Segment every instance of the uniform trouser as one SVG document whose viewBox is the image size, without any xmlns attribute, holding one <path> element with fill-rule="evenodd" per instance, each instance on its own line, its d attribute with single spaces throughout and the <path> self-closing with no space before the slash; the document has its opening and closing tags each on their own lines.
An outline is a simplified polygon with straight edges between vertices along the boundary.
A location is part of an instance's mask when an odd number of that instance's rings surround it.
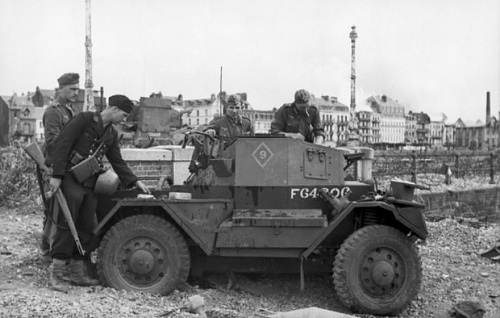
<svg viewBox="0 0 500 318">
<path fill-rule="evenodd" d="M 43 228 L 42 241 L 41 245 L 43 254 L 45 255 L 50 253 L 51 247 L 57 226 L 54 224 L 53 220 L 57 220 L 57 216 L 59 212 L 59 207 L 55 195 L 54 195 L 47 200 L 48 208 L 45 212 L 46 214 L 44 217 Z"/>
<path fill-rule="evenodd" d="M 63 193 L 66 198 L 68 205 L 70 211 L 78 233 L 79 239 L 85 252 L 85 256 L 80 256 L 73 237 L 70 231 L 64 214 L 60 210 L 57 221 L 59 226 L 57 227 L 52 246 L 52 258 L 63 259 L 88 259 L 93 248 L 94 236 L 92 232 L 97 224 L 95 214 L 97 204 L 97 200 L 92 188 L 84 186 L 76 181 L 68 171 L 62 180 L 61 187 Z"/>
</svg>

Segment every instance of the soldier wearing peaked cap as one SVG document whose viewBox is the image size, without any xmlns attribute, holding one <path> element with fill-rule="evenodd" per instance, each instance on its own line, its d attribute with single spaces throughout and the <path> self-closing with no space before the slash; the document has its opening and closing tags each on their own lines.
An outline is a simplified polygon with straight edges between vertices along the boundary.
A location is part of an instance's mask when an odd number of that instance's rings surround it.
<svg viewBox="0 0 500 318">
<path fill-rule="evenodd" d="M 72 105 L 77 99 L 79 91 L 79 74 L 75 73 L 66 73 L 61 76 L 57 80 L 59 84 L 57 98 L 45 111 L 43 117 L 44 134 L 45 142 L 43 148 L 47 166 L 51 167 L 52 161 L 52 152 L 54 141 L 60 133 L 63 127 L 75 114 L 75 110 Z M 45 218 L 44 218 L 42 239 L 41 244 L 42 253 L 44 260 L 49 261 L 50 257 L 50 247 L 55 229 L 53 229 L 51 219 L 47 214 L 49 214 L 53 217 L 57 212 L 57 208 L 55 198 L 51 198 L 46 204 Z M 38 176 L 41 181 L 41 172 L 37 171 Z"/>
<path fill-rule="evenodd" d="M 303 89 L 299 89 L 295 94 L 293 103 L 285 104 L 277 110 L 273 121 L 271 124 L 271 134 L 282 134 L 289 138 L 295 139 L 318 144 L 324 143 L 325 133 L 321 123 L 319 111 L 317 107 L 311 103 L 311 96 L 309 92 Z"/>
<path fill-rule="evenodd" d="M 57 79 L 59 84 L 57 99 L 45 110 L 43 117 L 45 144 L 45 157 L 50 165 L 51 161 L 50 156 L 54 141 L 59 134 L 63 126 L 75 115 L 75 111 L 73 107 L 73 104 L 77 99 L 79 91 L 79 74 L 75 73 L 66 73 Z"/>
<path fill-rule="evenodd" d="M 89 277 L 84 265 L 90 254 L 92 248 L 93 232 L 96 225 L 95 214 L 97 207 L 97 198 L 94 192 L 94 188 L 97 178 L 96 174 L 89 174 L 88 178 L 80 182 L 71 172 L 71 168 L 94 153 L 100 163 L 104 154 L 119 178 L 123 186 L 128 187 L 134 186 L 146 193 L 150 193 L 149 189 L 141 182 L 131 170 L 123 159 L 120 152 L 118 134 L 112 125 L 124 122 L 129 114 L 133 109 L 133 102 L 122 94 L 109 97 L 108 107 L 101 112 L 82 112 L 74 117 L 63 129 L 55 142 L 53 152 L 53 175 L 50 181 L 50 185 L 53 190 L 60 186 L 62 191 L 65 196 L 83 247 L 88 253 L 84 256 L 79 255 L 70 231 L 66 228 L 58 228 L 52 248 L 52 260 L 51 285 L 55 290 L 67 291 L 68 283 L 64 280 L 62 275 L 65 264 L 69 259 L 70 278 L 73 284 L 84 286 L 97 285 L 98 281 Z M 61 214 L 57 220 L 59 225 L 64 225 L 65 219 Z"/>
<path fill-rule="evenodd" d="M 226 147 L 236 140 L 238 136 L 254 135 L 254 131 L 252 123 L 250 119 L 241 115 L 242 103 L 241 97 L 237 94 L 232 94 L 227 98 L 226 113 L 224 116 L 215 119 L 211 121 L 205 131 L 213 136 L 217 135 L 222 142 L 226 145 Z"/>
</svg>

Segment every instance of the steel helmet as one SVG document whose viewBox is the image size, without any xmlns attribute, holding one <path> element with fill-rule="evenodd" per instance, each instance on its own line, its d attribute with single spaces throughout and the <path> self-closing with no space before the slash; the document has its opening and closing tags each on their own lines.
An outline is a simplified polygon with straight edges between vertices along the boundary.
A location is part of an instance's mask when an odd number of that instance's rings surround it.
<svg viewBox="0 0 500 318">
<path fill-rule="evenodd" d="M 102 194 L 109 195 L 114 193 L 117 189 L 119 182 L 119 178 L 117 174 L 112 170 L 111 169 L 107 169 L 106 171 L 98 176 L 94 189 L 94 193 L 98 194 Z"/>
</svg>

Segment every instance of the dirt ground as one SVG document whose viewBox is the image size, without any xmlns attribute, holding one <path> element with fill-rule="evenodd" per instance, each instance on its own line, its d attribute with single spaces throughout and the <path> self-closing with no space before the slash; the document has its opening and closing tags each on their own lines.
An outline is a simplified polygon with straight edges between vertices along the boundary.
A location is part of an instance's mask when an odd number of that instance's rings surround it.
<svg viewBox="0 0 500 318">
<path fill-rule="evenodd" d="M 202 282 L 191 281 L 180 289 L 168 296 L 162 296 L 120 291 L 99 286 L 86 288 L 74 287 L 67 295 L 51 290 L 48 285 L 49 267 L 42 262 L 38 248 L 42 219 L 36 208 L 19 206 L 9 209 L 0 207 L 0 317 L 201 317 L 187 311 L 188 298 L 198 294 L 205 299 L 207 317 L 258 317 L 255 313 L 261 308 L 275 312 L 282 312 L 313 306 L 366 318 L 375 316 L 351 314 L 336 298 L 330 277 L 326 275 L 306 275 L 306 292 L 299 292 L 299 275 L 238 275 L 239 288 L 227 289 L 227 278 L 223 275 L 212 275 Z M 427 222 L 430 234 L 426 242 L 417 242 L 422 260 L 424 277 L 420 294 L 407 310 L 397 317 L 447 317 L 447 311 L 457 302 L 469 300 L 481 301 L 487 309 L 486 318 L 500 318 L 500 264 L 479 255 L 483 251 L 499 244 L 500 230 L 498 225 L 483 225 L 477 229 L 452 219 L 446 219 L 439 222 Z"/>
</svg>

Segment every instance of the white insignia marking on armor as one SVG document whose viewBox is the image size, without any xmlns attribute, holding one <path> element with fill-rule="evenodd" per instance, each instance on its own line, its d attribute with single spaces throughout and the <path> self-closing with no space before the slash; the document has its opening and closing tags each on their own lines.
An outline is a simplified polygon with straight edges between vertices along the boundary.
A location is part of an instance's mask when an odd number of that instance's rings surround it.
<svg viewBox="0 0 500 318">
<path fill-rule="evenodd" d="M 263 168 L 269 161 L 273 156 L 274 155 L 267 145 L 263 142 L 258 146 L 252 154 L 253 157 L 259 165 Z"/>
</svg>

